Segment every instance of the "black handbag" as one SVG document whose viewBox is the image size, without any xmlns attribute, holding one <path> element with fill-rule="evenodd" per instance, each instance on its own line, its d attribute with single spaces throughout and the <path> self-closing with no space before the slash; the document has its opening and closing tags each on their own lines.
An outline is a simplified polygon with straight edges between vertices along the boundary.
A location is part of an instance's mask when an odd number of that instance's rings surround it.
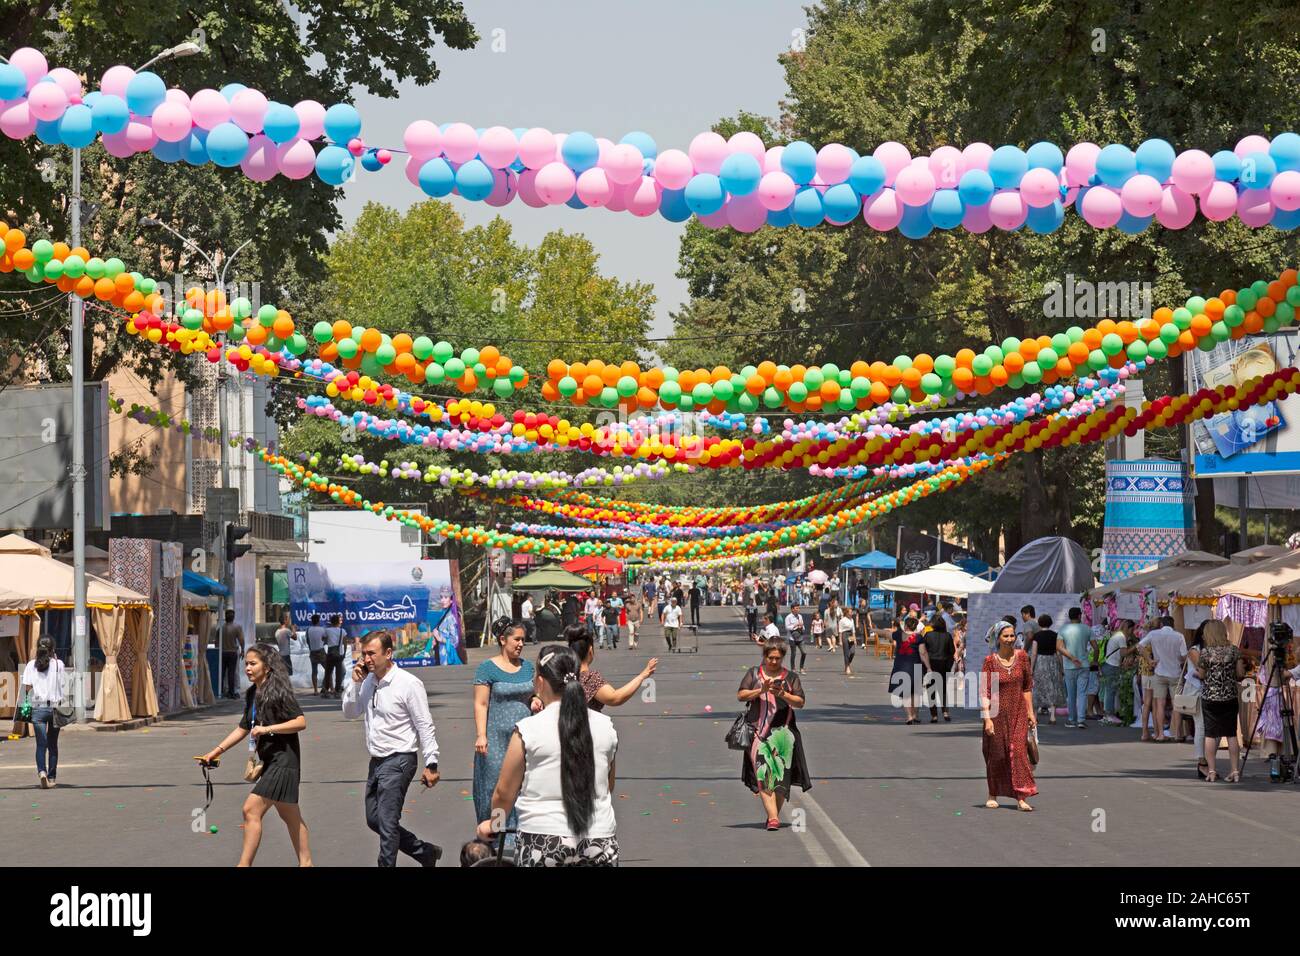
<svg viewBox="0 0 1300 956">
<path fill-rule="evenodd" d="M 62 728 L 73 722 L 75 715 L 75 704 L 66 702 L 67 694 L 62 691 L 62 673 L 57 673 L 55 679 L 61 694 L 59 701 L 52 705 L 51 725 L 55 728 Z M 61 662 L 57 665 L 61 672 L 63 668 Z"/>
<path fill-rule="evenodd" d="M 755 734 L 755 727 L 747 721 L 746 714 L 740 714 L 735 720 L 725 736 L 725 740 L 729 749 L 740 751 L 747 751 L 752 745 Z"/>
</svg>

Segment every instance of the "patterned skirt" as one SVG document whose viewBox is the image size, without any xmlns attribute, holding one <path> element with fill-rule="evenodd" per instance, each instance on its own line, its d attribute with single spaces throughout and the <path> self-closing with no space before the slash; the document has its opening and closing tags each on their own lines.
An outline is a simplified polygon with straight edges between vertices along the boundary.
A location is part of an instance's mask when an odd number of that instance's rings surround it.
<svg viewBox="0 0 1300 956">
<path fill-rule="evenodd" d="M 1033 701 L 1035 709 L 1054 708 L 1064 704 L 1063 676 L 1060 664 L 1062 658 L 1057 654 L 1051 655 L 1039 655 L 1035 661 L 1034 672 Z"/>
<path fill-rule="evenodd" d="M 614 867 L 618 866 L 618 844 L 615 836 L 582 839 L 575 841 L 571 838 L 545 834 L 530 833 L 521 831 L 517 834 L 515 865 L 522 867 L 601 866 Z"/>
</svg>

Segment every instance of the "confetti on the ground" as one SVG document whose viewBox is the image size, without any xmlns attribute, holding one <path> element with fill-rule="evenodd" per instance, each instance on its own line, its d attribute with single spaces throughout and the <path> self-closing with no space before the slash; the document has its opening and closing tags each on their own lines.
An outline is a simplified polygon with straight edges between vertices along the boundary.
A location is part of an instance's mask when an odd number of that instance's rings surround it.
<svg viewBox="0 0 1300 956">
<path fill-rule="evenodd" d="M 470 793 L 470 791 L 466 789 L 462 789 L 460 792 L 462 796 L 466 795 Z"/>
<path fill-rule="evenodd" d="M 212 835 L 218 833 L 218 826 L 214 824 L 209 827 L 209 831 Z"/>
<path fill-rule="evenodd" d="M 675 824 L 679 824 L 681 823 L 681 819 L 679 818 L 672 818 L 672 823 Z"/>
<path fill-rule="evenodd" d="M 353 796 L 357 795 L 358 791 L 353 790 L 347 792 L 347 795 L 352 796 Z"/>
<path fill-rule="evenodd" d="M 122 804 L 116 804 L 115 807 L 117 809 L 124 809 L 126 805 Z"/>
<path fill-rule="evenodd" d="M 640 815 L 645 816 L 651 815 L 651 811 L 642 811 Z"/>
<path fill-rule="evenodd" d="M 30 805 L 33 808 L 39 808 L 39 804 L 35 803 L 34 803 Z"/>
<path fill-rule="evenodd" d="M 685 805 L 683 801 L 677 800 L 670 800 L 670 804 L 673 805 L 683 806 Z"/>
<path fill-rule="evenodd" d="M 958 816 L 962 816 L 962 811 L 958 810 L 960 811 L 954 811 L 954 815 Z"/>
<path fill-rule="evenodd" d="M 697 795 L 703 796 L 707 796 L 711 795 L 711 792 L 707 791 L 699 791 Z"/>
<path fill-rule="evenodd" d="M 467 802 L 472 802 L 472 796 L 464 796 L 462 799 Z"/>
<path fill-rule="evenodd" d="M 671 785 L 662 785 L 661 789 L 664 791 L 669 791 L 672 789 Z"/>
<path fill-rule="evenodd" d="M 620 799 L 629 799 L 629 796 L 626 794 L 619 794 L 618 797 Z"/>
</svg>

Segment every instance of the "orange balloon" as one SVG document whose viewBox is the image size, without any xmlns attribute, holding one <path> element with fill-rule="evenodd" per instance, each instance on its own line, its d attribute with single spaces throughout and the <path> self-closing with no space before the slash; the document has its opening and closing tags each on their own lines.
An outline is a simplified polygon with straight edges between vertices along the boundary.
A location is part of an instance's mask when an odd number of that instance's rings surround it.
<svg viewBox="0 0 1300 956">
<path fill-rule="evenodd" d="M 379 348 L 382 343 L 382 335 L 377 328 L 367 328 L 361 335 L 359 344 L 364 351 L 373 353 Z"/>
<path fill-rule="evenodd" d="M 1026 360 L 1022 353 L 1016 352 L 1009 352 L 1004 357 L 1003 365 L 1009 374 L 1017 374 L 1024 369 Z"/>
<path fill-rule="evenodd" d="M 1162 325 L 1173 320 L 1173 310 L 1168 307 L 1159 307 L 1152 313 L 1152 318 L 1158 325 Z"/>
<path fill-rule="evenodd" d="M 1036 340 L 1026 339 L 1021 342 L 1017 353 L 1013 353 L 1004 357 L 1004 359 L 1010 359 L 1012 355 L 1017 354 L 1021 357 L 1022 361 L 1032 361 L 1036 358 L 1040 350 L 1039 344 Z"/>
<path fill-rule="evenodd" d="M 1069 377 L 1074 373 L 1075 365 L 1067 358 L 1060 358 L 1056 366 L 1056 372 L 1059 377 Z"/>
<path fill-rule="evenodd" d="M 875 404 L 882 404 L 888 401 L 890 397 L 890 388 L 881 381 L 877 381 L 872 384 L 870 395 L 871 401 Z"/>
<path fill-rule="evenodd" d="M 592 373 L 587 376 L 582 382 L 583 390 L 587 396 L 592 397 L 600 394 L 604 387 L 604 383 L 600 375 Z"/>
<path fill-rule="evenodd" d="M 823 406 L 823 400 L 819 394 L 813 393 L 809 395 L 804 404 L 807 410 L 812 411 L 819 411 Z"/>
<path fill-rule="evenodd" d="M 964 368 L 968 369 L 972 367 L 976 354 L 972 349 L 964 348 L 958 351 L 955 356 L 955 361 L 958 368 Z"/>
<path fill-rule="evenodd" d="M 1212 323 L 1209 317 L 1203 314 L 1199 314 L 1192 317 L 1190 325 L 1190 330 L 1197 339 L 1209 334 Z"/>
<path fill-rule="evenodd" d="M 641 371 L 637 363 L 628 360 L 623 362 L 620 368 L 620 375 L 630 377 L 635 379 L 639 378 Z"/>
<path fill-rule="evenodd" d="M 1126 346 L 1135 341 L 1138 335 L 1136 326 L 1131 321 L 1120 321 L 1116 327 L 1116 331 L 1120 336 Z"/>
<path fill-rule="evenodd" d="M 1247 312 L 1243 323 L 1238 327 L 1243 328 L 1249 333 L 1253 334 L 1263 331 L 1263 318 L 1255 309 Z"/>
<path fill-rule="evenodd" d="M 901 381 L 904 386 L 910 390 L 915 390 L 919 387 L 923 373 L 914 365 L 902 373 L 901 377 Z"/>
<path fill-rule="evenodd" d="M 486 367 L 490 368 L 496 365 L 500 357 L 500 352 L 498 348 L 491 345 L 486 345 L 480 351 L 480 357 L 479 361 Z M 394 344 L 396 348 L 398 337 L 394 337 Z"/>
<path fill-rule="evenodd" d="M 4 244 L 6 249 L 11 255 L 15 252 L 24 247 L 26 243 L 26 237 L 24 232 L 19 229 L 9 229 L 4 236 Z"/>
<path fill-rule="evenodd" d="M 612 387 L 616 385 L 621 376 L 621 371 L 619 367 L 611 364 L 606 366 L 600 374 L 605 385 Z"/>
<path fill-rule="evenodd" d="M 70 247 L 65 243 L 60 241 L 53 243 L 53 258 L 62 261 L 70 254 Z"/>
<path fill-rule="evenodd" d="M 970 392 L 975 382 L 975 376 L 972 370 L 966 366 L 959 365 L 953 372 L 951 377 L 953 384 L 959 391 Z"/>
<path fill-rule="evenodd" d="M 643 408 L 649 408 L 655 405 L 657 401 L 657 393 L 652 389 L 644 386 L 638 389 L 637 396 L 637 403 Z"/>
<path fill-rule="evenodd" d="M 605 367 L 605 363 L 600 359 L 592 359 L 587 364 L 589 374 L 595 374 L 600 375 L 603 371 Z"/>
<path fill-rule="evenodd" d="M 88 250 L 83 247 L 79 246 L 71 249 L 69 254 L 78 256 L 87 262 L 92 257 Z"/>
<path fill-rule="evenodd" d="M 130 274 L 124 272 L 118 275 L 114 281 L 117 291 L 124 295 L 133 292 L 135 287 L 134 280 Z"/>
<path fill-rule="evenodd" d="M 790 368 L 790 373 L 793 378 L 793 381 L 802 381 L 806 373 L 807 369 L 803 364 L 796 364 Z"/>
<path fill-rule="evenodd" d="M 902 382 L 902 374 L 893 364 L 885 366 L 880 380 L 890 389 L 897 387 Z"/>
<path fill-rule="evenodd" d="M 842 389 L 836 380 L 828 379 L 823 381 L 819 389 L 819 392 L 824 402 L 829 403 L 837 400 Z"/>
<path fill-rule="evenodd" d="M 1206 302 L 1204 312 L 1213 321 L 1217 321 L 1222 318 L 1225 309 L 1225 305 L 1222 300 L 1217 297 L 1210 297 Z"/>
<path fill-rule="evenodd" d="M 331 329 L 334 341 L 340 341 L 345 338 L 350 337 L 352 330 L 351 323 L 341 319 L 334 322 Z"/>
<path fill-rule="evenodd" d="M 489 369 L 494 368 L 497 376 L 502 377 L 508 376 L 513 366 L 512 360 L 505 356 L 499 356 L 494 366 L 489 366 Z"/>
<path fill-rule="evenodd" d="M 1273 316 L 1276 310 L 1276 301 L 1270 296 L 1265 297 L 1261 297 L 1257 302 L 1255 309 L 1262 316 L 1266 318 Z"/>
<path fill-rule="evenodd" d="M 294 323 L 292 319 L 281 317 L 277 317 L 274 321 L 272 327 L 273 332 L 277 338 L 286 339 L 292 335 L 294 331 Z"/>
<path fill-rule="evenodd" d="M 106 301 L 112 298 L 116 290 L 114 280 L 104 277 L 94 282 L 94 295 L 102 301 Z"/>
<path fill-rule="evenodd" d="M 1075 366 L 1081 366 L 1086 364 L 1090 351 L 1088 347 L 1081 341 L 1071 343 L 1067 351 L 1067 356 L 1070 362 Z"/>
<path fill-rule="evenodd" d="M 656 390 L 662 385 L 665 380 L 663 370 L 659 368 L 652 368 L 643 373 L 642 378 L 642 382 L 646 387 Z"/>
<path fill-rule="evenodd" d="M 912 367 L 922 375 L 926 374 L 934 370 L 934 359 L 928 354 L 922 353 L 913 358 Z"/>
<path fill-rule="evenodd" d="M 692 390 L 695 384 L 697 384 L 694 372 L 688 369 L 680 372 L 677 380 L 679 385 L 684 393 Z"/>
<path fill-rule="evenodd" d="M 1181 332 L 1177 341 L 1181 345 L 1184 350 L 1193 348 L 1196 344 L 1196 340 L 1191 331 L 1187 330 Z"/>
<path fill-rule="evenodd" d="M 776 370 L 770 380 L 770 384 L 777 388 L 782 393 L 786 393 L 794 380 L 791 370 Z M 767 380 L 766 375 L 763 379 Z"/>
<path fill-rule="evenodd" d="M 395 351 L 399 353 L 408 352 L 411 350 L 413 343 L 411 336 L 405 333 L 399 333 L 391 338 L 391 344 Z"/>
<path fill-rule="evenodd" d="M 401 352 L 396 357 L 394 363 L 399 371 L 403 374 L 409 374 L 414 367 L 418 364 L 414 356 L 409 352 Z"/>
<path fill-rule="evenodd" d="M 560 397 L 557 385 L 554 381 L 548 380 L 541 385 L 541 393 L 544 400 L 551 402 L 557 401 Z"/>
<path fill-rule="evenodd" d="M 1285 297 L 1287 287 L 1280 281 L 1275 280 L 1268 284 L 1268 296 L 1278 302 L 1282 301 Z"/>
<path fill-rule="evenodd" d="M 1009 379 L 1009 375 L 1006 369 L 1003 365 L 995 365 L 988 376 L 990 383 L 996 387 L 1001 387 L 1006 385 Z"/>
<path fill-rule="evenodd" d="M 1144 340 L 1151 341 L 1158 337 L 1160 325 L 1151 320 L 1143 319 L 1138 322 L 1137 326 L 1139 333 Z"/>
<path fill-rule="evenodd" d="M 19 271 L 25 272 L 31 269 L 35 263 L 35 257 L 31 250 L 26 248 L 19 248 L 11 253 L 11 258 L 15 269 Z M 13 235 L 13 229 L 9 234 Z"/>
<path fill-rule="evenodd" d="M 870 365 L 864 361 L 859 360 L 853 362 L 850 367 L 850 373 L 852 377 L 869 377 L 870 373 Z"/>
<path fill-rule="evenodd" d="M 1096 326 L 1097 330 L 1103 335 L 1114 333 L 1117 329 L 1117 324 L 1111 319 L 1107 318 L 1098 322 Z"/>
<path fill-rule="evenodd" d="M 1088 328 L 1084 333 L 1082 341 L 1090 352 L 1100 348 L 1101 342 L 1103 335 L 1097 328 Z"/>
<path fill-rule="evenodd" d="M 578 382 L 582 382 L 589 373 L 585 364 L 581 362 L 577 362 L 570 366 L 567 374 L 572 377 Z"/>
<path fill-rule="evenodd" d="M 566 363 L 559 359 L 552 359 L 547 366 L 547 374 L 549 379 L 556 381 L 564 377 L 568 374 L 568 367 Z"/>
<path fill-rule="evenodd" d="M 755 374 L 747 378 L 745 386 L 746 390 L 749 394 L 757 396 L 763 393 L 767 386 L 762 376 Z"/>
</svg>

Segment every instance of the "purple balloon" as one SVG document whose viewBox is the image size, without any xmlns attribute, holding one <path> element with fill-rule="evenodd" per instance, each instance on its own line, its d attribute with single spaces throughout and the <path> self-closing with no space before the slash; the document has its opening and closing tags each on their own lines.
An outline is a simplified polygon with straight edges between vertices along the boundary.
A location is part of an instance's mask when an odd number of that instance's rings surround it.
<svg viewBox="0 0 1300 956">
<path fill-rule="evenodd" d="M 518 192 L 518 175 L 511 169 L 499 169 L 494 171 L 494 184 L 491 192 L 485 201 L 488 205 L 499 208 L 505 206 L 514 199 Z"/>
<path fill-rule="evenodd" d="M 755 194 L 738 197 L 731 197 L 724 206 L 730 225 L 739 232 L 746 233 L 753 233 L 766 224 L 767 210 Z"/>
<path fill-rule="evenodd" d="M 981 234 L 989 231 L 992 227 L 989 211 L 991 203 L 978 206 L 967 206 L 963 216 L 962 225 L 965 230 L 973 234 Z"/>
<path fill-rule="evenodd" d="M 519 197 L 524 204 L 532 208 L 542 208 L 548 204 L 537 194 L 536 181 L 539 170 L 530 168 L 525 170 L 520 176 L 517 184 Z"/>
</svg>

